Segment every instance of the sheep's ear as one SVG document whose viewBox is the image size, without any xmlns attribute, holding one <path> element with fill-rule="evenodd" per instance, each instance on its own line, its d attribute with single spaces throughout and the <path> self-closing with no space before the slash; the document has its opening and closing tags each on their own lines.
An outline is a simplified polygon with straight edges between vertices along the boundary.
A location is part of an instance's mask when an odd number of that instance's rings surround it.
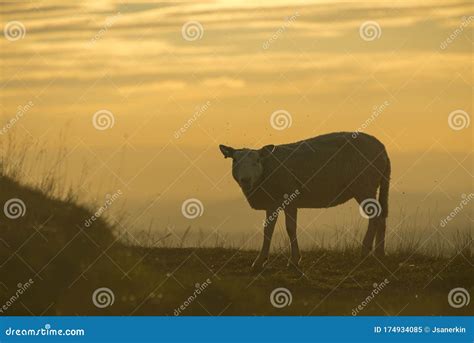
<svg viewBox="0 0 474 343">
<path fill-rule="evenodd" d="M 275 149 L 275 146 L 273 145 L 266 145 L 260 149 L 260 156 L 263 158 L 267 157 L 271 155 Z"/>
<path fill-rule="evenodd" d="M 219 145 L 220 150 L 226 159 L 227 158 L 233 158 L 233 157 L 235 150 L 234 148 L 223 145 Z"/>
</svg>

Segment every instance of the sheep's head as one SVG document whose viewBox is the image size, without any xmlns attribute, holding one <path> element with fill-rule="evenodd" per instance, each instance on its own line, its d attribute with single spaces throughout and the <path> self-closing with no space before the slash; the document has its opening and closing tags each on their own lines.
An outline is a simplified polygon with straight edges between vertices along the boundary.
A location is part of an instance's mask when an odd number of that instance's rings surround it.
<svg viewBox="0 0 474 343">
<path fill-rule="evenodd" d="M 271 154 L 276 147 L 273 145 L 268 145 L 258 150 L 248 149 L 245 148 L 241 149 L 235 149 L 231 147 L 220 145 L 219 147 L 225 158 L 231 157 L 233 161 L 232 170 L 232 174 L 237 183 L 238 183 L 244 192 L 251 191 L 262 177 L 263 175 L 263 160 Z"/>
</svg>

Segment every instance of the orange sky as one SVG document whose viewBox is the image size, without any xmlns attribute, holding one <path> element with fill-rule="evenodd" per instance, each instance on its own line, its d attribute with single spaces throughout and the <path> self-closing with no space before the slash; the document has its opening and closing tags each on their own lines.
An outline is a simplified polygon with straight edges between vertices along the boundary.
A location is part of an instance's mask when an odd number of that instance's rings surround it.
<svg viewBox="0 0 474 343">
<path fill-rule="evenodd" d="M 286 143 L 333 131 L 362 130 L 376 136 L 385 143 L 394 161 L 394 192 L 443 192 L 449 194 L 472 188 L 472 125 L 456 130 L 449 125 L 448 117 L 454 110 L 459 120 L 469 120 L 472 113 L 472 3 L 468 1 L 245 1 L 160 2 L 156 1 L 91 1 L 68 4 L 63 1 L 5 2 L 0 9 L 1 25 L 0 113 L 5 129 L 0 138 L 3 144 L 8 136 L 37 141 L 54 154 L 58 146 L 67 147 L 69 152 L 64 159 L 68 177 L 75 178 L 86 165 L 88 175 L 81 191 L 93 188 L 96 197 L 113 188 L 121 188 L 130 199 L 141 198 L 150 202 L 161 194 L 165 202 L 194 196 L 209 199 L 242 198 L 229 173 L 230 165 L 219 154 L 217 144 L 257 147 L 270 143 Z M 276 129 L 271 120 L 274 111 L 283 111 L 291 126 Z M 99 118 L 111 120 L 92 124 L 96 112 Z"/>
</svg>

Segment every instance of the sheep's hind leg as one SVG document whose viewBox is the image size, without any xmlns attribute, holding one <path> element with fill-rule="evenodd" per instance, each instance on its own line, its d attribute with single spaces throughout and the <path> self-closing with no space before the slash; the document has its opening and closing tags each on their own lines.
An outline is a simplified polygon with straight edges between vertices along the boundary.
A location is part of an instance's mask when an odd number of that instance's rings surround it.
<svg viewBox="0 0 474 343">
<path fill-rule="evenodd" d="M 380 258 L 382 258 L 385 256 L 385 252 L 384 248 L 385 244 L 386 219 L 386 217 L 382 217 L 376 218 L 373 220 L 377 222 L 377 229 L 375 239 L 375 255 Z"/>
<path fill-rule="evenodd" d="M 374 239 L 377 227 L 377 223 L 375 219 L 371 218 L 373 219 L 369 219 L 369 222 L 367 231 L 362 243 L 362 257 L 365 257 L 370 254 L 371 250 L 372 250 L 373 246 Z"/>
<path fill-rule="evenodd" d="M 286 229 L 290 240 L 291 252 L 291 257 L 289 261 L 288 266 L 300 272 L 299 265 L 301 259 L 301 255 L 299 249 L 297 238 L 297 207 L 291 207 L 286 209 L 285 208 Z"/>
<path fill-rule="evenodd" d="M 264 236 L 263 241 L 262 248 L 260 253 L 252 265 L 252 271 L 261 271 L 267 262 L 269 254 L 271 241 L 274 230 L 278 216 L 278 213 L 273 210 L 266 210 L 266 219 L 264 223 Z"/>
<path fill-rule="evenodd" d="M 378 223 L 377 218 L 372 218 L 372 211 L 378 211 L 377 206 L 378 202 L 375 200 L 376 192 L 369 192 L 363 195 L 359 195 L 355 197 L 361 208 L 361 211 L 364 211 L 369 218 L 369 222 L 367 231 L 364 237 L 362 244 L 362 257 L 369 255 L 373 247 L 374 240 L 377 229 Z M 370 213 L 367 211 L 371 211 Z"/>
</svg>

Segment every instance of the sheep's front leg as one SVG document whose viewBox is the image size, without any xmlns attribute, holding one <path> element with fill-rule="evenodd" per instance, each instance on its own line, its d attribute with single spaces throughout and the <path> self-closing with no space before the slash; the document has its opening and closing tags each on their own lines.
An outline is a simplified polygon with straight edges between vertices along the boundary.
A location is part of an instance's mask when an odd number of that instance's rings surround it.
<svg viewBox="0 0 474 343">
<path fill-rule="evenodd" d="M 291 250 L 291 257 L 289 262 L 289 266 L 296 268 L 298 268 L 301 259 L 301 255 L 299 249 L 297 238 L 297 208 L 295 207 L 285 208 L 285 213 L 286 229 L 290 240 Z"/>
<path fill-rule="evenodd" d="M 273 210 L 266 210 L 266 219 L 264 223 L 264 232 L 263 243 L 261 251 L 257 258 L 252 265 L 252 268 L 254 271 L 258 271 L 262 269 L 266 263 L 268 259 L 270 248 L 271 241 L 274 230 L 278 216 L 278 212 L 272 209 Z"/>
</svg>

